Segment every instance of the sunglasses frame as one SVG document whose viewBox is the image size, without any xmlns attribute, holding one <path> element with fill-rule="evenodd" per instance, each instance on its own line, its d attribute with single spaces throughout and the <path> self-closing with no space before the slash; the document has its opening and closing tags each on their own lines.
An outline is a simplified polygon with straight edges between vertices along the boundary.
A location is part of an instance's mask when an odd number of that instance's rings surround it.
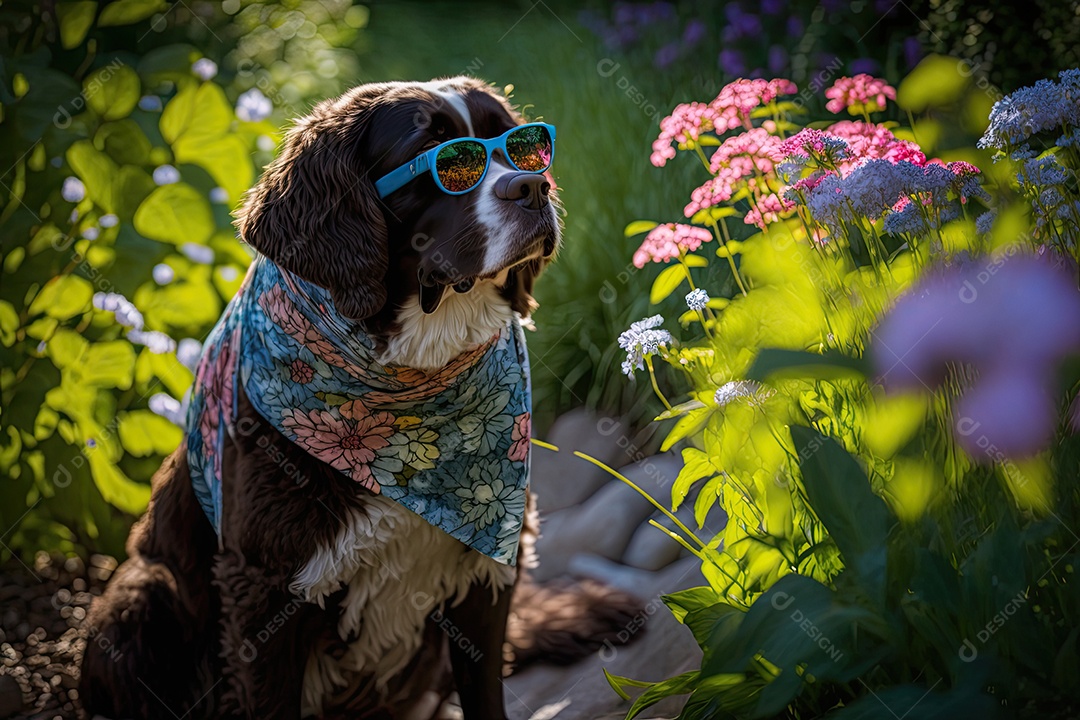
<svg viewBox="0 0 1080 720">
<path fill-rule="evenodd" d="M 461 195 L 472 191 L 480 185 L 489 170 L 494 150 L 501 150 L 504 158 L 512 167 L 520 172 L 539 174 L 546 172 L 554 161 L 556 133 L 555 126 L 540 122 L 517 125 L 499 137 L 488 139 L 469 137 L 455 138 L 430 149 L 385 175 L 374 183 L 380 198 L 384 198 L 425 173 L 430 172 L 437 186 L 442 192 L 452 195 Z M 475 184 L 463 191 L 452 191 L 446 188 L 438 176 L 436 161 L 439 152 L 450 145 L 466 141 L 479 143 L 484 147 L 486 154 L 485 164 L 482 174 Z M 541 127 L 547 129 L 551 142 L 551 162 L 542 170 L 532 171 L 520 169 L 510 157 L 506 147 L 507 138 L 514 132 L 530 127 Z"/>
</svg>

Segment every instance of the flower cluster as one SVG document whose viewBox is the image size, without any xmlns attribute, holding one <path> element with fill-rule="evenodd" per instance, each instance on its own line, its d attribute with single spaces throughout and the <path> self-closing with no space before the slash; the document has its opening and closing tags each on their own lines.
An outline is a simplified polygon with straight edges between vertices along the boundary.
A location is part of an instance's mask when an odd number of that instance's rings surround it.
<svg viewBox="0 0 1080 720">
<path fill-rule="evenodd" d="M 710 299 L 708 294 L 704 289 L 696 288 L 685 296 L 685 301 L 689 309 L 696 311 L 704 310 L 707 306 Z"/>
<path fill-rule="evenodd" d="M 679 257 L 682 253 L 695 251 L 712 237 L 708 230 L 686 224 L 668 223 L 659 225 L 648 233 L 645 239 L 633 256 L 633 263 L 638 269 L 642 268 L 649 262 L 668 262 Z"/>
<path fill-rule="evenodd" d="M 1059 72 L 1059 82 L 1047 79 L 1040 80 L 1032 86 L 1022 88 L 996 102 L 991 110 L 988 128 L 978 143 L 979 147 L 996 149 L 1003 152 L 1027 149 L 1026 142 L 1040 132 L 1057 132 L 1064 128 L 1080 126 L 1080 68 Z M 1068 144 L 1068 131 L 1063 137 Z"/>
<path fill-rule="evenodd" d="M 671 115 L 662 119 L 660 135 L 653 144 L 650 159 L 653 165 L 661 167 L 676 154 L 673 142 L 682 147 L 697 140 L 703 132 L 715 132 L 718 136 L 737 128 L 752 129 L 750 114 L 754 109 L 770 103 L 781 95 L 792 94 L 797 91 L 795 84 L 785 79 L 777 78 L 772 80 L 756 79 L 739 79 L 725 86 L 711 103 L 692 102 L 676 106 Z"/>
<path fill-rule="evenodd" d="M 643 369 L 645 359 L 657 353 L 661 347 L 665 348 L 674 341 L 669 332 L 656 328 L 663 323 L 663 318 L 660 314 L 632 323 L 629 329 L 620 334 L 618 341 L 619 346 L 627 352 L 627 358 L 622 364 L 622 372 L 628 376 L 632 377 L 635 371 Z"/>
<path fill-rule="evenodd" d="M 881 79 L 875 78 L 868 74 L 862 73 L 854 76 L 840 78 L 824 93 L 829 100 L 825 107 L 831 112 L 838 113 L 846 109 L 853 115 L 864 115 L 885 109 L 887 100 L 896 100 L 896 90 Z"/>
</svg>

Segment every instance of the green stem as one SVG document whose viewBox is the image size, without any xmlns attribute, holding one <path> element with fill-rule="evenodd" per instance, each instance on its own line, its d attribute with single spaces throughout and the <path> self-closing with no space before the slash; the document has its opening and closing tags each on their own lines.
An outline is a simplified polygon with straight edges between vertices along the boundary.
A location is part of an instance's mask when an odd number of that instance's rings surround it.
<svg viewBox="0 0 1080 720">
<path fill-rule="evenodd" d="M 651 356 L 644 357 L 653 389 L 657 396 L 664 405 L 667 410 L 672 410 L 672 406 L 660 390 L 658 385 L 656 379 Z"/>
</svg>

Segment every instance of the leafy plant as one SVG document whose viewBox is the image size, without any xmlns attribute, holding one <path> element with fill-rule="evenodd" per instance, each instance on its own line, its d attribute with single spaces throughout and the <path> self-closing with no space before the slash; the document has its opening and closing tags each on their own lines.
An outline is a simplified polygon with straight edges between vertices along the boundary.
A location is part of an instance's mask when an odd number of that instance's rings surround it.
<svg viewBox="0 0 1080 720">
<path fill-rule="evenodd" d="M 1024 202 L 981 215 L 972 208 L 991 202 L 978 167 L 967 160 L 930 160 L 914 139 L 924 133 L 873 120 L 894 97 L 907 107 L 955 103 L 967 89 L 935 75 L 953 62 L 931 57 L 896 90 L 871 77 L 840 78 L 826 93 L 831 108 L 862 120 L 795 125 L 796 107 L 781 98 L 797 91 L 789 80 L 736 81 L 710 103 L 680 104 L 664 122 L 651 159 L 663 166 L 683 150 L 695 155 L 711 174 L 684 210 L 690 224 L 631 223 L 627 233 L 648 232 L 634 263 L 670 263 L 652 286 L 654 303 L 688 287 L 681 325 L 701 327 L 700 342 L 679 343 L 658 315 L 632 325 L 620 338 L 627 376 L 645 372 L 665 409 L 657 420 L 676 420 L 662 446 L 683 445 L 684 468 L 671 490 L 674 508 L 692 496 L 699 529 L 718 506 L 728 515 L 724 532 L 709 539 L 682 527 L 677 539 L 699 556 L 708 585 L 663 598 L 705 651 L 701 670 L 656 684 L 608 677 L 617 692 L 646 686 L 627 718 L 667 695 L 690 694 L 679 718 L 882 717 L 882 712 L 923 717 L 1039 716 L 1048 709 L 1069 716 L 1078 671 L 1076 634 L 1067 619 L 1080 609 L 1070 584 L 1076 548 L 1078 441 L 1061 421 L 1064 401 L 1075 397 L 1080 370 L 1080 295 L 1077 291 L 1076 162 L 1072 155 L 1077 73 L 1017 94 L 994 108 L 982 144 L 1009 153 L 988 177 L 1024 197 Z M 711 246 L 732 280 L 718 301 L 693 278 L 708 261 L 696 252 Z M 688 401 L 672 405 L 654 379 L 661 362 L 683 374 L 691 386 Z M 738 215 L 761 232 L 736 242 L 726 223 Z M 1042 131 L 1065 134 L 1041 153 L 1034 149 Z M 1064 326 L 1036 319 L 1044 312 L 1058 313 Z"/>
</svg>

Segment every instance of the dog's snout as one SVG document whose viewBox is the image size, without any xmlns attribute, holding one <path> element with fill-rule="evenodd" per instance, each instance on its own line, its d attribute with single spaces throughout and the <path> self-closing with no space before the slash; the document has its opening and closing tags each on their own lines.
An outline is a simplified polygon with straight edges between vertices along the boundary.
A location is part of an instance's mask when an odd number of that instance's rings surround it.
<svg viewBox="0 0 1080 720">
<path fill-rule="evenodd" d="M 495 185 L 495 195 L 501 199 L 515 201 L 523 207 L 534 210 L 542 209 L 548 204 L 551 186 L 543 174 L 515 172 L 517 173 L 507 173 L 500 177 Z"/>
</svg>

